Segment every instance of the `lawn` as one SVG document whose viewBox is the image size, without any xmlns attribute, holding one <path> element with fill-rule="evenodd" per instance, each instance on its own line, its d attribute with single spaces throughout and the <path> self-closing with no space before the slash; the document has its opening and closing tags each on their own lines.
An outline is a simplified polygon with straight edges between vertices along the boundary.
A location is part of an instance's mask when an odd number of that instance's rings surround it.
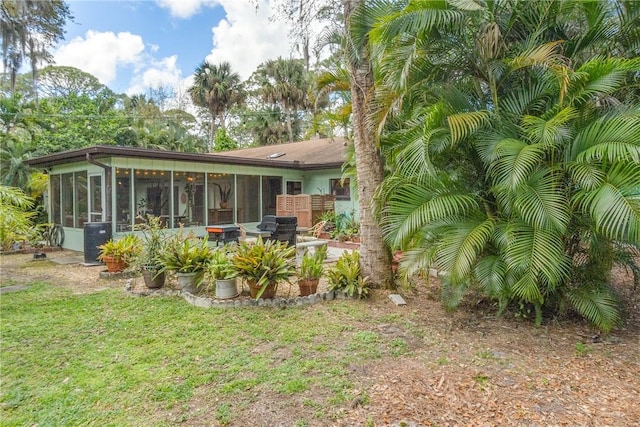
<svg viewBox="0 0 640 427">
<path fill-rule="evenodd" d="M 59 266 L 49 268 L 57 279 L 20 281 L 28 289 L 1 295 L 0 317 L 2 330 L 0 416 L 2 426 L 53 425 L 227 425 L 238 426 L 413 425 L 485 424 L 490 425 L 636 425 L 640 415 L 636 404 L 640 399 L 640 366 L 637 328 L 630 326 L 594 341 L 587 325 L 573 321 L 551 322 L 538 329 L 528 321 L 514 318 L 497 319 L 479 309 L 448 314 L 434 298 L 434 285 L 403 292 L 409 305 L 400 308 L 391 303 L 384 292 L 375 292 L 371 301 L 338 300 L 305 307 L 278 308 L 252 307 L 225 310 L 194 308 L 178 297 L 132 297 L 119 286 L 80 294 L 65 286 L 62 276 L 74 268 Z M 15 283 L 3 273 L 3 285 Z M 18 277 L 22 270 L 12 269 L 11 274 Z"/>
<path fill-rule="evenodd" d="M 374 335 L 357 331 L 350 323 L 363 321 L 368 316 L 365 304 L 345 301 L 314 309 L 206 310 L 194 308 L 178 298 L 134 298 L 112 290 L 81 296 L 40 283 L 25 291 L 2 296 L 2 341 L 3 425 L 144 425 L 150 422 L 169 425 L 198 416 L 204 411 L 222 424 L 232 421 L 237 411 L 254 401 L 271 396 L 295 400 L 308 415 L 325 419 L 339 419 L 340 408 L 355 398 L 357 393 L 347 374 L 350 365 L 391 352 L 398 355 L 402 353 Z M 304 416 L 293 421 L 305 426 Z"/>
</svg>

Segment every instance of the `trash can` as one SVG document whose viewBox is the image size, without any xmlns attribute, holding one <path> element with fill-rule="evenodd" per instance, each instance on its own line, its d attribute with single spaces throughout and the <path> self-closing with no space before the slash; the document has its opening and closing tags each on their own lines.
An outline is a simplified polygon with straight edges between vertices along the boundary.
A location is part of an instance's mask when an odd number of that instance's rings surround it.
<svg viewBox="0 0 640 427">
<path fill-rule="evenodd" d="M 88 222 L 84 224 L 84 262 L 90 264 L 101 264 L 97 259 L 100 253 L 98 246 L 103 244 L 110 240 L 112 236 L 111 222 Z"/>
</svg>

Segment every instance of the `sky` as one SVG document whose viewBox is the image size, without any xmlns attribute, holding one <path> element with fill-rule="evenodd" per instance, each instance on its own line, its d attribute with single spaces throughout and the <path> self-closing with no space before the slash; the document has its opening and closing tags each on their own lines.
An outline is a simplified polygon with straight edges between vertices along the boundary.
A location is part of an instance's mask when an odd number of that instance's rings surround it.
<svg viewBox="0 0 640 427">
<path fill-rule="evenodd" d="M 215 64 L 225 61 L 230 62 L 233 71 L 239 73 L 243 80 L 248 78 L 258 65 L 268 59 L 297 56 L 289 39 L 286 24 L 274 19 L 274 13 L 267 0 L 67 0 L 75 20 L 67 23 L 65 39 L 53 49 L 55 65 L 76 67 L 93 75 L 115 92 L 128 94 L 145 93 L 152 87 L 171 86 L 181 93 L 191 84 L 193 72 L 205 59 Z"/>
</svg>

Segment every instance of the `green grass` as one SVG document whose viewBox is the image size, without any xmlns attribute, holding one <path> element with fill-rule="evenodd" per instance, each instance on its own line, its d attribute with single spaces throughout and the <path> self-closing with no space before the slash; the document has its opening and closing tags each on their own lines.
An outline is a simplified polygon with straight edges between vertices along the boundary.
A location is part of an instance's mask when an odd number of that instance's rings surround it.
<svg viewBox="0 0 640 427">
<path fill-rule="evenodd" d="M 302 426 L 309 420 L 325 419 L 328 423 L 340 418 L 340 408 L 355 397 L 354 385 L 349 378 L 349 368 L 355 365 L 365 366 L 372 359 L 406 354 L 409 349 L 403 340 L 374 333 L 376 325 L 397 319 L 373 319 L 364 302 L 336 301 L 321 306 L 281 309 L 253 308 L 230 310 L 207 310 L 193 307 L 178 297 L 134 298 L 114 290 L 78 296 L 42 283 L 32 283 L 28 290 L 3 295 L 0 316 L 2 331 L 0 417 L 4 426 L 43 425 L 150 425 L 171 425 L 198 415 L 186 409 L 194 401 L 204 401 L 204 410 L 221 425 L 229 424 L 252 402 L 264 397 L 281 400 L 297 398 L 304 410 L 297 423 Z"/>
</svg>

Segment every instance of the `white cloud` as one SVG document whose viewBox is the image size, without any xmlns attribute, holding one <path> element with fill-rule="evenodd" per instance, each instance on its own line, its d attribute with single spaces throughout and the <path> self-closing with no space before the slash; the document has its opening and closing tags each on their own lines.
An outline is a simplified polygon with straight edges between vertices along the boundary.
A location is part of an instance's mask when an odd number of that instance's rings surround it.
<svg viewBox="0 0 640 427">
<path fill-rule="evenodd" d="M 123 32 L 116 34 L 112 32 L 105 32 L 87 31 L 85 38 L 77 37 L 62 46 L 54 52 L 54 58 L 56 65 L 72 66 L 94 75 L 101 83 L 108 85 L 116 79 L 118 65 L 139 65 L 142 60 L 142 56 L 144 49 L 144 44 L 141 37 L 127 32 Z"/>
<path fill-rule="evenodd" d="M 240 74 L 243 79 L 248 78 L 258 65 L 268 59 L 274 59 L 280 56 L 289 57 L 291 50 L 287 28 L 283 23 L 270 19 L 272 11 L 267 1 L 259 0 L 257 9 L 254 2 L 234 0 L 219 0 L 226 13 L 226 18 L 222 20 L 212 29 L 213 35 L 213 48 L 206 59 L 210 62 L 216 64 L 225 61 L 230 62 L 232 69 Z"/>
<path fill-rule="evenodd" d="M 145 93 L 147 88 L 170 87 L 175 87 L 179 85 L 182 79 L 182 71 L 176 66 L 177 54 L 158 61 L 153 61 L 145 66 L 144 70 L 134 75 L 131 84 L 126 93 L 130 95 L 138 93 Z"/>
<path fill-rule="evenodd" d="M 188 18 L 198 13 L 202 7 L 215 7 L 219 2 L 215 0 L 156 0 L 158 5 L 163 8 L 169 9 L 172 16 L 184 19 Z"/>
</svg>

